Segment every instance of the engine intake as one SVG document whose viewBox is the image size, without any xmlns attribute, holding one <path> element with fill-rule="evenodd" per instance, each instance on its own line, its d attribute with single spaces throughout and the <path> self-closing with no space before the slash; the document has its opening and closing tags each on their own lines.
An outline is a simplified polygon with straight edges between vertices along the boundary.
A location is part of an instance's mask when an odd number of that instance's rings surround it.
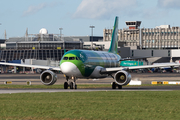
<svg viewBox="0 0 180 120">
<path fill-rule="evenodd" d="M 43 72 L 40 77 L 41 82 L 45 85 L 53 85 L 57 80 L 57 76 L 53 71 L 47 70 Z"/>
<path fill-rule="evenodd" d="M 115 75 L 114 77 L 115 81 L 118 85 L 127 85 L 131 80 L 131 76 L 128 72 L 124 71 L 118 71 Z"/>
</svg>

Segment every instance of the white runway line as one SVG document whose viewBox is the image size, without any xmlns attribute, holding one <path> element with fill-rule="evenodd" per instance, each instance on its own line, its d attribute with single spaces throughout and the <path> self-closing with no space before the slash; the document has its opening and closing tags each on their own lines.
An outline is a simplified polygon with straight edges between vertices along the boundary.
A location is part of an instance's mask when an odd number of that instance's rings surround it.
<svg viewBox="0 0 180 120">
<path fill-rule="evenodd" d="M 128 89 L 120 89 L 122 90 L 116 89 L 117 90 L 110 89 L 106 90 L 108 89 L 87 89 L 71 90 L 67 90 L 61 89 L 57 90 L 53 89 L 55 90 L 49 89 L 51 90 L 46 89 L 40 90 L 10 90 L 6 89 L 0 90 L 0 94 L 6 94 L 21 93 L 47 93 L 62 92 L 95 92 L 102 91 L 106 92 L 115 91 L 120 91 L 118 92 L 123 91 L 172 91 L 171 89 L 149 89 L 143 90 L 145 89 L 138 89 L 137 87 L 137 90 L 135 89 L 131 89 L 132 88 Z"/>
</svg>

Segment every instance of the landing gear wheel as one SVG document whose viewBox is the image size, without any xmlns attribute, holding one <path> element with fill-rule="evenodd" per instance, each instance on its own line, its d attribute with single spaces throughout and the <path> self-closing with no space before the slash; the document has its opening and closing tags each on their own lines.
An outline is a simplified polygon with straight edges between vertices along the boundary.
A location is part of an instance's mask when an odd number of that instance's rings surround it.
<svg viewBox="0 0 180 120">
<path fill-rule="evenodd" d="M 73 82 L 71 82 L 70 85 L 70 89 L 73 89 Z"/>
<path fill-rule="evenodd" d="M 118 89 L 122 89 L 122 86 L 120 85 L 118 85 Z"/>
<path fill-rule="evenodd" d="M 66 82 L 64 82 L 64 89 L 68 89 L 68 83 Z"/>
<path fill-rule="evenodd" d="M 112 89 L 116 89 L 116 83 L 114 81 L 112 84 Z"/>
<path fill-rule="evenodd" d="M 75 89 L 77 89 L 77 85 L 75 85 Z"/>
</svg>

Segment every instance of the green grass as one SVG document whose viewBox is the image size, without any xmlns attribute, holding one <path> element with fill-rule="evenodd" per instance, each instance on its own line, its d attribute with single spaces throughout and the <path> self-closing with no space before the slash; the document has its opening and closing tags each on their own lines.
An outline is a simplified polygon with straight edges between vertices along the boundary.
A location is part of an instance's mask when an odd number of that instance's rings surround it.
<svg viewBox="0 0 180 120">
<path fill-rule="evenodd" d="M 44 85 L 14 85 L 10 84 L 6 85 L 2 84 L 0 85 L 0 89 L 63 89 L 64 87 L 64 85 L 63 84 L 57 85 L 52 85 L 48 86 Z M 111 85 L 109 84 L 78 84 L 78 89 L 89 88 L 109 88 L 107 87 L 111 88 Z"/>
<path fill-rule="evenodd" d="M 64 88 L 63 84 L 55 85 L 45 86 L 47 85 L 19 85 L 7 84 L 9 85 L 0 84 L 0 89 L 62 89 Z M 90 88 L 88 89 L 93 88 L 112 88 L 111 84 L 76 84 L 78 85 L 78 89 L 85 89 Z M 133 85 L 133 87 L 149 86 L 179 86 L 177 85 L 170 85 L 166 84 L 168 85 L 159 84 L 155 85 L 149 84 L 145 84 L 141 85 Z M 132 85 L 126 85 L 128 86 L 124 86 L 127 87 L 132 87 Z"/>
<path fill-rule="evenodd" d="M 10 94 L 0 94 L 0 119 L 15 120 L 15 119 L 20 120 L 18 119 L 29 120 L 57 120 L 61 119 L 68 120 L 76 120 L 80 119 L 85 120 L 117 120 L 121 119 L 130 120 L 143 120 L 147 119 L 151 120 L 178 119 L 180 118 L 180 95 L 179 91 L 165 91 L 167 92 L 159 91 L 125 91 L 117 92 L 119 91 L 113 92 L 83 92 L 51 93 L 32 93 Z"/>
</svg>

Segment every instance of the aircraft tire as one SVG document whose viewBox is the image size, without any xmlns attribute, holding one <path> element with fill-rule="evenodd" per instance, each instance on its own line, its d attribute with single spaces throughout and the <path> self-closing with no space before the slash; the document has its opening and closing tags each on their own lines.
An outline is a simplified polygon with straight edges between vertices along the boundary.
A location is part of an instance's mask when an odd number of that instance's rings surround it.
<svg viewBox="0 0 180 120">
<path fill-rule="evenodd" d="M 118 85 L 118 89 L 122 89 L 122 86 L 120 85 Z"/>
<path fill-rule="evenodd" d="M 68 89 L 68 83 L 66 82 L 64 82 L 64 89 Z"/>
<path fill-rule="evenodd" d="M 112 89 L 116 89 L 116 83 L 114 81 L 112 84 Z"/>
<path fill-rule="evenodd" d="M 71 82 L 70 85 L 70 89 L 73 89 L 73 82 Z"/>
</svg>

